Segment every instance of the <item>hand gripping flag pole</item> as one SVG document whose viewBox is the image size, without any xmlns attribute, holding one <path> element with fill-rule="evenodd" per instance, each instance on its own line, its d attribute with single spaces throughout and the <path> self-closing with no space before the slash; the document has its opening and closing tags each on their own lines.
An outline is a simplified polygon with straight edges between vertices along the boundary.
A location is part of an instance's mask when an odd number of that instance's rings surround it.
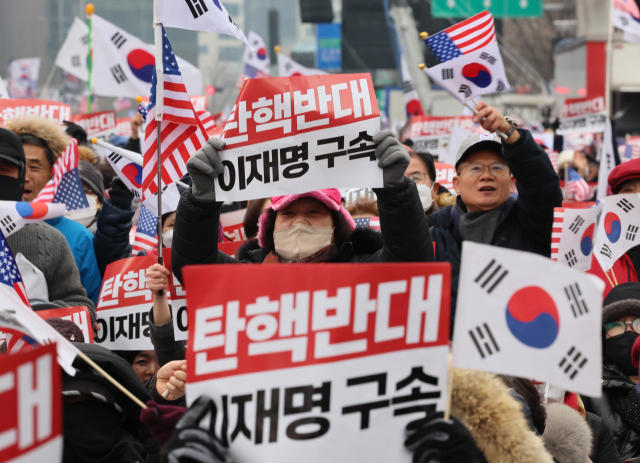
<svg viewBox="0 0 640 463">
<path fill-rule="evenodd" d="M 157 122 L 157 177 L 158 199 L 158 209 L 157 213 L 158 221 L 157 229 L 158 251 L 158 264 L 163 265 L 162 213 L 162 143 L 161 132 L 164 101 L 164 85 L 156 85 L 156 109 L 155 118 Z M 162 0 L 154 0 L 154 23 L 155 67 L 157 78 L 157 82 L 164 82 L 163 76 L 164 72 L 163 65 L 163 29 L 161 20 L 162 16 Z M 157 295 L 162 296 L 164 291 L 160 290 Z"/>
</svg>

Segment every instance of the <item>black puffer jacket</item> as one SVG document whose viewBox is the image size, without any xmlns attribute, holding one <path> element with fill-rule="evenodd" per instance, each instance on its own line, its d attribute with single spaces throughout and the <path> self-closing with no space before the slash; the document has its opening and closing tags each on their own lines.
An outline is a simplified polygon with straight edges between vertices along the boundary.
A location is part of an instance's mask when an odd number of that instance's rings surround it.
<svg viewBox="0 0 640 463">
<path fill-rule="evenodd" d="M 617 448 L 623 461 L 635 457 L 640 457 L 640 434 L 624 421 L 622 417 L 615 409 L 614 402 L 619 403 L 621 398 L 625 397 L 631 393 L 635 393 L 636 384 L 631 381 L 617 366 L 609 363 L 603 363 L 602 386 L 602 397 L 598 398 L 582 397 L 586 410 L 602 418 L 611 429 L 615 438 Z"/>
<path fill-rule="evenodd" d="M 134 211 L 131 207 L 133 196 L 130 192 L 112 188 L 110 191 L 110 199 L 106 199 L 102 205 L 98 215 L 96 231 L 94 237 L 94 247 L 99 268 L 101 275 L 104 276 L 105 269 L 111 263 L 131 256 L 131 247 L 129 236 L 132 226 L 132 220 L 134 215 Z"/>
<path fill-rule="evenodd" d="M 424 262 L 433 261 L 433 248 L 428 225 L 415 184 L 406 178 L 400 186 L 373 190 L 377 194 L 382 238 L 382 249 L 368 249 L 360 243 L 350 241 L 341 244 L 335 257 L 331 262 Z M 217 235 L 221 203 L 202 201 L 195 198 L 189 189 L 181 197 L 177 211 L 173 234 L 172 253 L 172 269 L 178 279 L 182 282 L 181 268 L 185 265 L 223 263 L 261 263 L 272 250 L 261 248 L 248 251 L 244 260 L 240 261 L 218 251 Z M 351 238 L 355 241 L 359 235 L 355 234 Z"/>
</svg>

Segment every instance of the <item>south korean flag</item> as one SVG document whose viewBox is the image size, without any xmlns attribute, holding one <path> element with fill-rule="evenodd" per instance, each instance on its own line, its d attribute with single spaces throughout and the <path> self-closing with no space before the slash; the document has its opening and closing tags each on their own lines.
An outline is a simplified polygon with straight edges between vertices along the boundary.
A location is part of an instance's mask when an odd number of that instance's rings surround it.
<svg viewBox="0 0 640 463">
<path fill-rule="evenodd" d="M 609 196 L 600 201 L 602 205 L 602 211 L 595 238 L 594 249 L 596 258 L 604 271 L 608 271 L 613 267 L 614 263 L 630 249 L 640 243 L 640 194 L 626 194 Z"/>
<path fill-rule="evenodd" d="M 457 308 L 453 341 L 453 366 L 527 378 L 550 383 L 562 388 L 595 397 L 601 396 L 601 326 L 603 283 L 599 278 L 565 267 L 539 255 L 465 241 L 463 245 Z"/>
<path fill-rule="evenodd" d="M 594 239 L 601 208 L 600 204 L 594 207 L 586 209 L 554 208 L 554 222 L 552 232 L 551 258 L 561 264 L 579 271 L 587 271 L 591 268 Z"/>
</svg>

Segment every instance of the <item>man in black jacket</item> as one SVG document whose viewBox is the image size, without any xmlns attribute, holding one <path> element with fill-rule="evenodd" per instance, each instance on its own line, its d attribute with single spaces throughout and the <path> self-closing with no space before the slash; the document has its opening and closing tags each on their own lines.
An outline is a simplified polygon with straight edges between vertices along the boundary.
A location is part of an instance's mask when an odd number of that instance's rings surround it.
<svg viewBox="0 0 640 463">
<path fill-rule="evenodd" d="M 492 134 L 474 135 L 465 140 L 457 154 L 456 165 L 457 176 L 454 180 L 454 187 L 459 195 L 454 206 L 447 207 L 428 218 L 431 225 L 430 233 L 436 244 L 435 261 L 449 261 L 452 266 L 452 292 L 451 331 L 453 327 L 457 294 L 462 242 L 466 240 L 549 256 L 554 207 L 560 207 L 562 203 L 562 193 L 559 186 L 559 180 L 546 153 L 534 140 L 528 131 L 517 128 L 516 124 L 506 119 L 496 109 L 481 102 L 476 107 L 478 113 L 474 119 L 490 132 L 500 131 L 508 136 L 505 141 Z M 517 199 L 510 196 L 517 190 Z"/>
</svg>

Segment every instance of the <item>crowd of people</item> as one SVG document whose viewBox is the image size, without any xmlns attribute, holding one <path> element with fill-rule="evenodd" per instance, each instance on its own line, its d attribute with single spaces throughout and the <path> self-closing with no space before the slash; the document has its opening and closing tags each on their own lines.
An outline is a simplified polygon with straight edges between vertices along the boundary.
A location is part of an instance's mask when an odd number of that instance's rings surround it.
<svg viewBox="0 0 640 463">
<path fill-rule="evenodd" d="M 451 331 L 455 323 L 462 245 L 464 240 L 549 256 L 554 210 L 564 202 L 559 177 L 546 152 L 529 133 L 494 108 L 479 102 L 474 121 L 488 132 L 467 138 L 456 153 L 453 193 L 438 183 L 432 154 L 414 151 L 386 130 L 373 136 L 378 167 L 382 170 L 383 186 L 347 205 L 339 190 L 333 188 L 248 201 L 243 227 L 249 239 L 232 258 L 218 248 L 223 239 L 220 214 L 228 205 L 216 200 L 214 180 L 225 172 L 220 156 L 226 142 L 215 137 L 189 159 L 177 210 L 162 211 L 162 236 L 171 249 L 172 272 L 182 283 L 182 268 L 188 265 L 246 263 L 292 264 L 305 263 L 443 262 L 451 263 Z M 637 394 L 640 321 L 639 245 L 616 262 L 617 287 L 608 283 L 603 304 L 602 336 L 603 354 L 602 398 L 582 397 L 570 391 L 541 387 L 528 379 L 453 369 L 451 417 L 445 420 L 442 412 L 432 413 L 407 425 L 406 445 L 415 463 L 446 462 L 620 462 L 640 458 L 640 400 Z M 50 318 L 49 323 L 150 408 L 143 410 L 79 359 L 77 376 L 63 376 L 64 462 L 222 462 L 230 458 L 213 431 L 199 428 L 200 419 L 217 408 L 209 397 L 199 397 L 187 410 L 185 396 L 187 373 L 184 342 L 175 340 L 172 308 L 167 297 L 170 270 L 156 263 L 147 270 L 146 279 L 154 300 L 149 312 L 149 330 L 153 351 L 113 351 L 85 342 L 81 330 L 72 322 Z M 52 177 L 52 167 L 73 138 L 79 141 L 79 173 L 90 208 L 81 212 L 24 226 L 6 239 L 23 272 L 37 276 L 25 281 L 32 309 L 87 306 L 94 331 L 99 331 L 95 309 L 107 265 L 133 255 L 130 237 L 140 203 L 113 170 L 88 146 L 86 133 L 74 123 L 59 124 L 38 117 L 19 117 L 0 131 L 0 200 L 32 202 Z M 613 195 L 640 192 L 640 158 L 617 166 L 607 178 Z M 356 227 L 354 217 L 379 217 L 380 231 Z M 133 139 L 121 141 L 121 146 L 140 152 L 136 125 Z M 608 282 L 596 261 L 589 272 Z M 587 170 L 590 159 L 576 161 Z"/>
</svg>

